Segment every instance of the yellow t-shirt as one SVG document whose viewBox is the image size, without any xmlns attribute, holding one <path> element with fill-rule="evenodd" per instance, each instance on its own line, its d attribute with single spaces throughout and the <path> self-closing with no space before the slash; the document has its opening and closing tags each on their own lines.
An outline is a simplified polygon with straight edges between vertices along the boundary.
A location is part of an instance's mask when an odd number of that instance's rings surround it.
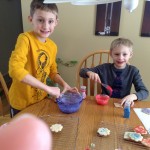
<svg viewBox="0 0 150 150">
<path fill-rule="evenodd" d="M 10 105 L 14 108 L 20 110 L 21 110 L 32 104 L 41 100 L 45 98 L 47 94 L 45 91 L 32 87 L 31 86 L 21 82 L 22 79 L 28 74 L 30 74 L 42 82 L 46 84 L 46 80 L 48 76 L 53 80 L 53 77 L 58 73 L 57 68 L 56 60 L 57 48 L 56 44 L 51 40 L 47 38 L 45 43 L 44 43 L 40 41 L 35 37 L 33 32 L 24 32 L 26 33 L 21 33 L 18 37 L 16 45 L 14 50 L 11 55 L 9 62 L 9 74 L 12 79 L 12 84 L 10 88 L 9 93 Z"/>
</svg>

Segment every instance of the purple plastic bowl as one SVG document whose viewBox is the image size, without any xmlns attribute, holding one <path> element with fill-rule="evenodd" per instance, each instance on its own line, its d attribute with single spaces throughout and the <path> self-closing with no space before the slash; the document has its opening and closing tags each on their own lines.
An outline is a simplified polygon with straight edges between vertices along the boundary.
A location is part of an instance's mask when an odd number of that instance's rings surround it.
<svg viewBox="0 0 150 150">
<path fill-rule="evenodd" d="M 73 93 L 67 92 L 65 93 L 61 96 L 62 97 L 57 98 L 57 102 L 59 109 L 64 113 L 68 113 L 66 114 L 77 112 L 79 109 L 81 105 L 82 101 L 83 100 L 81 95 L 77 93 Z"/>
</svg>

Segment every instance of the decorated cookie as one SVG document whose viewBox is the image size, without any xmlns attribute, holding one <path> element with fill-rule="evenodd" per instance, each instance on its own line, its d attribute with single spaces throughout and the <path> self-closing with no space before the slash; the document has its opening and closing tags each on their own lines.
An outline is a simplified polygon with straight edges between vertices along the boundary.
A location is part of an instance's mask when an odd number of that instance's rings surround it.
<svg viewBox="0 0 150 150">
<path fill-rule="evenodd" d="M 147 134 L 147 130 L 142 126 L 138 126 L 134 128 L 134 131 L 137 133 L 141 133 L 139 134 L 143 135 Z"/>
<path fill-rule="evenodd" d="M 143 139 L 141 143 L 146 146 L 149 147 L 150 147 L 150 138 L 146 138 L 148 139 Z"/>
<path fill-rule="evenodd" d="M 134 141 L 138 142 L 142 141 L 143 137 L 143 135 L 142 137 L 140 133 L 133 132 L 129 134 L 130 139 Z"/>
<path fill-rule="evenodd" d="M 125 139 L 137 142 L 141 142 L 143 138 L 143 137 L 140 133 L 132 132 L 125 132 L 124 136 L 124 140 Z"/>
<path fill-rule="evenodd" d="M 127 139 L 128 141 L 129 137 L 129 133 L 131 132 L 125 132 L 124 135 L 124 139 Z"/>
<path fill-rule="evenodd" d="M 53 124 L 50 128 L 51 131 L 54 132 L 60 132 L 63 128 L 64 127 L 60 124 Z"/>
<path fill-rule="evenodd" d="M 104 127 L 100 128 L 97 130 L 98 135 L 101 136 L 106 136 L 110 135 L 110 130 L 107 128 L 102 128 Z"/>
</svg>

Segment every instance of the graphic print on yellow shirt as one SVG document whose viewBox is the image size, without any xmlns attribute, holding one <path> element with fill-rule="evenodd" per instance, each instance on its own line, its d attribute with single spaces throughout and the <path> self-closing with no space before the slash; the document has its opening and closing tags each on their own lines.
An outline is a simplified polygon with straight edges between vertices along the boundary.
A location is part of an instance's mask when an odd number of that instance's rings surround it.
<svg viewBox="0 0 150 150">
<path fill-rule="evenodd" d="M 46 71 L 45 70 L 46 66 L 47 67 L 49 63 L 49 57 L 47 53 L 43 50 L 37 50 L 38 54 L 39 52 L 37 63 L 38 68 L 36 69 L 37 79 L 38 79 L 43 83 L 47 82 L 46 81 L 47 76 L 48 76 Z M 43 92 L 42 90 L 36 88 L 35 91 L 35 95 L 32 96 L 35 96 L 37 99 L 38 100 L 41 98 L 39 97 L 43 95 L 42 91 Z"/>
</svg>

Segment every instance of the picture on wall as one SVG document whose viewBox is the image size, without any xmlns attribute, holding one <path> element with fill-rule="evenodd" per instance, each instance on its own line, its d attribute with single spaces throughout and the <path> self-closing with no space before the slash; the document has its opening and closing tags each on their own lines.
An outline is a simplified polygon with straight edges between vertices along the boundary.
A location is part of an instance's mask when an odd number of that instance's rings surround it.
<svg viewBox="0 0 150 150">
<path fill-rule="evenodd" d="M 102 36 L 118 36 L 119 34 L 120 17 L 121 13 L 121 6 L 122 2 L 120 1 L 118 2 L 102 4 L 97 5 L 96 20 L 96 22 L 95 35 Z"/>
<path fill-rule="evenodd" d="M 145 7 L 144 12 L 142 25 L 141 32 L 141 36 L 144 37 L 150 37 L 150 1 L 145 1 Z"/>
</svg>

